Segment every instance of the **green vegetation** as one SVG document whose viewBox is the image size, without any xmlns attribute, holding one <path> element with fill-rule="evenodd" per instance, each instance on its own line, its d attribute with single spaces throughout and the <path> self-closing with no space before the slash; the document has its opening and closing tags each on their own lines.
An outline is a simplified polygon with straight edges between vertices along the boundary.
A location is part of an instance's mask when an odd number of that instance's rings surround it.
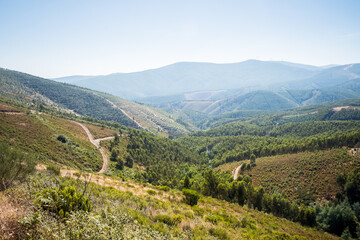
<svg viewBox="0 0 360 240">
<path fill-rule="evenodd" d="M 204 157 L 215 167 L 225 163 L 249 159 L 253 153 L 257 158 L 267 156 L 306 151 L 314 151 L 320 149 L 322 150 L 357 144 L 360 140 L 360 132 L 356 131 L 349 133 L 337 134 L 330 136 L 317 136 L 298 139 L 296 138 L 279 138 L 264 136 L 255 136 L 247 135 L 212 137 L 186 137 L 178 139 L 177 142 L 187 148 L 198 153 Z"/>
<path fill-rule="evenodd" d="M 37 196 L 35 203 L 39 205 L 43 210 L 56 214 L 59 218 L 66 219 L 69 215 L 69 214 L 75 211 L 85 211 L 89 212 L 92 207 L 89 199 L 83 196 L 85 194 L 78 193 L 73 186 L 60 186 L 59 188 L 53 187 L 55 188 L 46 188 L 40 191 Z"/>
<path fill-rule="evenodd" d="M 0 68 L 0 82 L 2 86 L 1 91 L 7 93 L 6 96 L 11 97 L 16 92 L 16 100 L 22 100 L 24 102 L 28 102 L 28 98 L 30 97 L 41 102 L 44 109 L 43 103 L 51 102 L 53 106 L 61 106 L 71 110 L 82 115 L 109 121 L 114 121 L 122 124 L 126 126 L 136 127 L 133 121 L 124 115 L 120 110 L 113 108 L 111 104 L 103 97 L 99 96 L 96 92 L 70 85 L 56 82 L 49 80 L 14 71 L 6 70 Z M 39 99 L 32 97 L 37 94 L 43 97 Z"/>
<path fill-rule="evenodd" d="M 197 205 L 198 201 L 200 197 L 200 195 L 194 190 L 187 189 L 183 189 L 183 193 L 185 197 L 184 199 L 185 203 L 191 206 Z"/>
<path fill-rule="evenodd" d="M 129 179 L 135 179 L 139 181 L 144 181 L 156 185 L 168 186 L 174 188 L 182 188 L 181 181 L 185 176 L 184 171 L 189 170 L 190 166 L 196 170 L 195 163 L 202 163 L 202 158 L 198 155 L 186 149 L 172 140 L 154 136 L 155 135 L 143 131 L 133 130 L 129 130 L 129 135 L 126 137 L 121 137 L 117 143 L 112 141 L 106 145 L 111 152 L 111 159 L 114 159 L 115 154 L 119 160 L 125 162 L 126 170 L 133 172 L 133 176 Z M 124 177 L 124 172 L 119 172 L 113 171 L 112 175 Z M 135 169 L 131 169 L 135 163 Z M 145 171 L 141 171 L 141 169 L 145 169 Z"/>
<path fill-rule="evenodd" d="M 85 183 L 80 180 L 59 177 L 57 180 L 46 174 L 40 173 L 32 176 L 26 187 L 19 186 L 11 191 L 7 191 L 9 198 L 1 196 L 2 201 L 9 201 L 13 199 L 34 202 L 37 207 L 29 209 L 21 216 L 16 235 L 20 239 L 52 239 L 56 238 L 67 239 L 190 239 L 207 239 L 213 237 L 221 239 L 251 239 L 270 238 L 275 239 L 280 235 L 289 238 L 299 239 L 301 237 L 309 239 L 338 239 L 331 235 L 287 221 L 283 219 L 219 200 L 210 198 L 206 198 L 198 205 L 191 207 L 184 203 L 179 199 L 169 196 L 175 196 L 181 192 L 168 193 L 163 196 L 137 196 L 130 192 L 119 191 L 112 187 L 105 187 L 91 183 Z M 64 202 L 50 201 L 52 206 L 63 206 L 67 208 L 70 202 L 77 206 L 66 212 L 66 218 L 62 218 L 62 214 L 58 214 L 58 209 L 50 212 L 48 207 L 43 208 L 44 202 L 37 200 L 41 197 L 55 200 L 56 198 L 48 197 L 48 193 L 52 196 L 64 195 Z M 91 201 L 91 209 L 84 207 L 71 196 L 84 196 L 82 203 Z M 35 200 L 27 197 L 37 195 Z M 48 185 L 54 185 L 56 188 L 49 188 Z"/>
<path fill-rule="evenodd" d="M 317 199 L 326 200 L 331 200 L 341 189 L 336 183 L 337 176 L 345 172 L 349 172 L 360 164 L 359 158 L 349 156 L 346 149 L 334 149 L 333 150 L 309 152 L 305 152 L 294 154 L 290 154 L 259 158 L 256 161 L 256 166 L 248 170 L 244 169 L 240 174 L 247 175 L 251 175 L 252 183 L 256 186 L 260 186 L 264 187 L 266 192 L 279 192 L 284 196 L 292 200 L 307 204 Z M 231 170 L 240 165 L 242 162 L 231 164 Z M 226 170 L 224 165 L 222 168 Z"/>
<path fill-rule="evenodd" d="M 16 182 L 21 182 L 25 181 L 29 174 L 33 172 L 35 169 L 36 162 L 33 156 L 24 154 L 24 153 L 17 149 L 12 149 L 6 144 L 0 142 L 0 177 L 1 181 L 0 186 L 0 191 L 5 190 L 12 187 Z"/>
<path fill-rule="evenodd" d="M 89 142 L 86 134 L 82 128 L 73 122 L 63 119 L 44 114 L 29 113 L 22 110 L 17 114 L 0 114 L 0 142 L 4 142 L 34 156 L 36 160 L 46 163 L 56 162 L 77 169 L 87 169 L 93 171 L 98 171 L 102 165 L 102 158 L 97 148 Z"/>
<path fill-rule="evenodd" d="M 28 209 L 28 213 L 23 215 L 19 234 L 25 233 L 28 238 L 37 239 L 65 238 L 74 239 L 95 238 L 95 232 L 104 232 L 103 236 L 115 239 L 170 239 L 200 239 L 210 237 L 225 239 L 248 238 L 253 239 L 270 238 L 334 238 L 312 230 L 308 227 L 318 228 L 343 237 L 358 237 L 360 188 L 357 151 L 352 150 L 351 157 L 346 149 L 360 146 L 359 122 L 355 120 L 333 121 L 329 118 L 324 121 L 287 122 L 276 124 L 272 115 L 257 119 L 252 115 L 247 123 L 232 123 L 176 139 L 164 138 L 145 131 L 127 128 L 117 123 L 111 123 L 89 117 L 66 116 L 70 118 L 98 124 L 89 128 L 98 137 L 114 135 L 113 140 L 101 141 L 102 150 L 106 151 L 111 161 L 105 175 L 85 175 L 73 170 L 65 170 L 63 166 L 93 172 L 98 171 L 102 165 L 102 159 L 98 149 L 90 143 L 84 130 L 72 121 L 57 117 L 53 107 L 40 105 L 41 112 L 25 110 L 21 104 L 14 106 L 2 103 L 0 107 L 0 141 L 11 147 L 0 151 L 11 152 L 13 148 L 26 152 L 23 156 L 45 163 L 48 169 L 32 176 L 28 184 L 12 184 L 13 188 L 5 190 L 2 194 L 15 194 L 19 190 L 35 208 Z M 241 165 L 240 175 L 234 180 L 231 170 Z M 66 173 L 74 179 L 62 178 Z M 215 167 L 231 171 L 216 171 Z M 20 163 L 21 168 L 27 165 Z M 276 120 L 286 119 L 281 117 Z"/>
</svg>

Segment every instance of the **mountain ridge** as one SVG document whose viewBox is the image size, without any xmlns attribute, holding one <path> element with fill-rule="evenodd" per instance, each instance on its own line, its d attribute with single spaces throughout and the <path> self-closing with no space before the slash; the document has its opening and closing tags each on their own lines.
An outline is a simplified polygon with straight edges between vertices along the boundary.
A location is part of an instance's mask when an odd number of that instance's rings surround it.
<svg viewBox="0 0 360 240">
<path fill-rule="evenodd" d="M 68 76 L 66 82 L 75 84 L 84 87 L 109 93 L 118 96 L 130 99 L 136 99 L 142 97 L 171 95 L 194 91 L 202 91 L 228 89 L 233 89 L 245 87 L 250 88 L 291 80 L 299 80 L 299 79 L 312 76 L 323 68 L 308 65 L 284 62 L 251 60 L 248 60 L 243 62 L 218 64 L 216 63 L 191 62 L 180 62 L 172 64 L 159 68 L 130 73 L 116 73 L 108 75 L 91 77 L 78 80 L 80 76 L 75 76 L 73 80 Z M 61 78 L 55 78 L 54 81 L 61 81 Z M 118 89 L 120 85 L 123 89 Z"/>
</svg>

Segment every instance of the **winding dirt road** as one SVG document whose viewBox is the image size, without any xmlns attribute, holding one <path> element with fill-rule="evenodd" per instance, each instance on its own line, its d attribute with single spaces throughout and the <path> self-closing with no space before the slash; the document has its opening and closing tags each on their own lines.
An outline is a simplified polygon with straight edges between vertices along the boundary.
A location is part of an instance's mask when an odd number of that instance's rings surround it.
<svg viewBox="0 0 360 240">
<path fill-rule="evenodd" d="M 72 121 L 75 123 L 81 126 L 87 134 L 90 141 L 90 142 L 98 148 L 103 158 L 103 165 L 101 169 L 98 173 L 103 173 L 107 170 L 109 162 L 109 158 L 105 151 L 100 145 L 100 141 L 114 139 L 114 136 L 111 136 L 103 138 L 95 139 L 87 127 L 80 123 L 75 121 Z"/>
<path fill-rule="evenodd" d="M 239 170 L 240 170 L 243 164 L 240 165 L 236 168 L 233 170 L 234 178 L 235 181 L 237 179 L 239 174 Z"/>
</svg>

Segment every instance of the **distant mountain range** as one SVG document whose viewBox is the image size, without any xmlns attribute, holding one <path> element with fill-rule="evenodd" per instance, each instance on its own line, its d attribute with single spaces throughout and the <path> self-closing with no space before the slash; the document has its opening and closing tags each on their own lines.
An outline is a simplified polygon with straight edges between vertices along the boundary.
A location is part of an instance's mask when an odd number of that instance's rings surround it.
<svg viewBox="0 0 360 240">
<path fill-rule="evenodd" d="M 225 64 L 181 62 L 166 66 L 161 68 L 131 73 L 119 73 L 103 76 L 73 76 L 55 79 L 57 81 L 65 82 L 135 100 L 163 109 L 177 108 L 201 112 L 209 114 L 219 114 L 239 110 L 276 110 L 343 99 L 360 97 L 360 64 L 351 64 L 339 66 L 331 65 L 322 67 L 286 62 L 248 60 L 244 62 Z"/>
<path fill-rule="evenodd" d="M 196 91 L 223 90 L 246 88 L 252 90 L 261 89 L 277 84 L 299 80 L 312 77 L 321 72 L 324 68 L 307 65 L 283 62 L 249 60 L 244 62 L 227 64 L 202 63 L 188 62 L 181 62 L 155 69 L 131 73 L 118 73 L 102 76 L 73 76 L 53 79 L 62 82 L 69 83 L 88 88 L 109 93 L 118 96 L 130 99 L 137 99 L 145 97 L 173 95 Z"/>
</svg>

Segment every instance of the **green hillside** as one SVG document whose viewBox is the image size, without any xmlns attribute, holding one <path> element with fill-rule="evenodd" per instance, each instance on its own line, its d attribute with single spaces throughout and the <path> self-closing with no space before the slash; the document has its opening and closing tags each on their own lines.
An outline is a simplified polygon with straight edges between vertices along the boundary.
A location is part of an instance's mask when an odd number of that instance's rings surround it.
<svg viewBox="0 0 360 240">
<path fill-rule="evenodd" d="M 184 122 L 177 122 L 176 119 L 172 119 L 168 114 L 156 109 L 115 97 L 108 94 L 101 93 L 67 84 L 60 83 L 45 79 L 14 71 L 2 69 L 0 67 L 0 92 L 3 96 L 23 102 L 34 107 L 42 105 L 57 109 L 65 112 L 78 114 L 107 121 L 113 121 L 129 127 L 140 128 L 165 136 L 172 135 L 182 135 L 188 132 L 196 129 L 196 128 Z"/>
<path fill-rule="evenodd" d="M 341 192 L 341 186 L 336 183 L 336 179 L 344 173 L 349 172 L 359 166 L 360 162 L 360 157 L 348 155 L 349 149 L 335 149 L 323 151 L 304 152 L 293 154 L 280 155 L 269 157 L 256 158 L 256 165 L 247 170 L 248 161 L 235 162 L 219 166 L 218 169 L 225 171 L 231 171 L 244 163 L 246 165 L 240 172 L 241 175 L 246 175 L 251 176 L 252 182 L 256 187 L 263 186 L 266 192 L 277 192 L 290 199 L 309 204 L 307 203 L 314 201 L 320 202 L 335 199 L 337 193 Z"/>
<path fill-rule="evenodd" d="M 202 177 L 207 167 L 203 157 L 172 140 L 157 137 L 143 131 L 127 129 L 118 146 L 112 139 L 103 147 L 111 147 L 115 150 L 120 149 L 121 141 L 125 141 L 127 155 L 124 160 L 131 156 L 135 167 L 146 170 L 134 177 L 135 182 L 129 181 L 130 176 L 122 175 L 122 179 L 93 175 L 90 179 L 93 183 L 85 183 L 83 179 L 89 177 L 88 173 L 75 172 L 72 178 L 54 177 L 52 163 L 62 167 L 68 166 L 71 170 L 61 169 L 61 174 L 69 176 L 73 169 L 83 169 L 87 171 L 97 171 L 101 164 L 98 150 L 89 142 L 85 133 L 79 126 L 71 121 L 40 112 L 31 111 L 9 104 L 14 102 L 4 99 L 7 103 L 2 102 L 0 111 L 1 143 L 26 152 L 28 156 L 34 156 L 37 160 L 47 165 L 48 170 L 43 170 L 33 175 L 24 185 L 18 184 L 13 188 L 0 192 L 0 206 L 7 206 L 0 218 L 3 224 L 0 230 L 0 236 L 7 238 L 8 234 L 16 229 L 15 239 L 45 239 L 54 238 L 60 234 L 61 238 L 93 238 L 94 234 L 102 239 L 110 238 L 117 239 L 149 238 L 156 239 L 207 239 L 273 239 L 284 238 L 303 239 L 337 239 L 336 237 L 290 221 L 229 202 L 207 197 L 206 189 L 202 190 Z M 85 211 L 67 210 L 66 219 L 59 211 L 54 211 L 51 206 L 57 202 L 52 197 L 48 197 L 45 205 L 42 196 L 49 191 L 64 196 L 63 202 L 69 201 L 66 194 L 75 194 L 72 190 L 83 193 L 91 202 Z M 191 176 L 191 187 L 204 194 L 196 205 L 192 207 L 183 202 L 184 195 L 177 188 L 182 188 L 185 172 Z M 97 136 L 102 137 L 112 132 L 104 128 L 90 126 L 91 132 Z M 65 143 L 58 139 L 59 134 L 66 139 Z M 27 202 L 34 204 L 37 208 L 28 207 Z M 7 214 L 15 209 L 17 214 Z M 171 186 L 172 190 L 160 185 Z M 160 186 L 155 187 L 148 183 Z"/>
<path fill-rule="evenodd" d="M 0 102 L 0 141 L 5 142 L 10 145 L 18 148 L 35 156 L 38 161 L 49 164 L 55 163 L 64 165 L 76 169 L 80 169 L 92 171 L 98 171 L 102 165 L 102 159 L 99 152 L 88 140 L 87 136 L 81 127 L 71 121 L 44 114 L 29 111 L 22 108 L 16 108 Z M 63 136 L 66 140 L 66 142 L 58 140 L 58 136 Z"/>
<path fill-rule="evenodd" d="M 114 121 L 127 126 L 137 127 L 134 123 L 120 111 L 114 108 L 102 97 L 92 91 L 70 85 L 59 83 L 49 80 L 10 70 L 0 69 L 0 81 L 1 85 L 0 90 L 5 96 L 19 100 L 21 100 L 26 103 L 36 103 L 36 100 L 45 105 L 57 106 L 71 110 L 79 114 L 86 116 L 97 118 L 108 121 Z"/>
<path fill-rule="evenodd" d="M 114 229 L 101 235 L 127 239 L 122 235 L 111 235 L 120 230 L 107 217 L 125 220 L 116 224 L 130 232 L 129 238 L 144 236 L 162 239 L 195 238 L 210 237 L 224 239 L 266 239 L 291 238 L 298 239 L 337 238 L 311 229 L 315 228 L 340 236 L 348 233 L 357 238 L 359 193 L 360 189 L 358 161 L 357 156 L 350 156 L 342 147 L 357 148 L 360 143 L 359 121 L 350 119 L 355 118 L 358 107 L 356 100 L 349 100 L 330 105 L 315 106 L 273 113 L 262 111 L 248 111 L 236 116 L 247 120 L 243 123 L 232 123 L 187 135 L 176 139 L 165 138 L 140 129 L 128 128 L 119 124 L 73 114 L 65 108 L 52 103 L 37 106 L 39 100 L 27 99 L 19 93 L 12 98 L 1 97 L 1 133 L 0 137 L 2 156 L 18 156 L 11 151 L 19 151 L 41 163 L 39 169 L 48 169 L 39 175 L 31 175 L 34 180 L 33 187 L 23 190 L 20 181 L 13 185 L 20 187 L 19 191 L 27 191 L 25 196 L 38 196 L 23 201 L 39 206 L 33 210 L 27 209 L 29 215 L 23 214 L 16 219 L 23 219 L 26 225 L 17 225 L 27 234 L 34 234 L 33 238 L 49 238 L 55 234 L 51 229 L 56 229 L 57 234 L 83 234 L 76 229 L 85 229 L 77 219 L 81 219 L 92 224 L 90 229 Z M 87 194 L 89 201 L 79 195 L 68 198 L 80 201 L 65 208 L 57 202 L 48 205 L 49 196 L 61 195 L 58 199 L 65 199 L 76 191 L 85 192 L 90 184 L 93 191 Z M 89 130 L 95 137 L 106 137 L 110 134 L 112 138 L 101 141 L 101 151 L 92 145 L 84 130 L 72 120 L 86 122 Z M 123 108 L 130 112 L 131 104 L 110 97 L 105 100 L 114 109 Z M 102 174 L 95 174 L 103 165 L 101 154 L 106 154 L 110 161 Z M 232 170 L 241 163 L 246 163 L 236 179 L 232 176 Z M 61 172 L 56 181 L 64 184 L 52 183 L 49 175 Z M 87 220 L 101 218 L 104 225 Z M 300 184 L 305 191 L 294 191 Z M 119 199 L 118 204 L 108 204 L 114 199 Z M 77 206 L 85 212 L 79 212 L 71 206 Z M 153 110 L 155 119 L 161 111 Z M 12 204 L 4 194 L 5 204 Z M 309 121 L 320 116 L 322 121 Z M 106 99 L 104 94 L 98 93 L 98 97 Z M 133 115 L 131 121 L 140 123 Z M 335 116 L 344 120 L 330 120 Z M 21 102 L 14 100 L 18 95 Z M 34 184 L 40 181 L 45 185 Z M 336 211 L 337 215 L 327 214 Z M 298 122 L 289 120 L 294 117 Z M 135 233 L 129 229 L 138 229 Z"/>
<path fill-rule="evenodd" d="M 358 98 L 353 99 L 348 99 L 314 105 L 304 106 L 291 109 L 274 111 L 254 110 L 244 110 L 221 114 L 211 117 L 202 117 L 193 123 L 201 129 L 214 128 L 226 124 L 236 122 L 248 122 L 260 126 L 282 124 L 292 122 L 320 121 L 337 120 L 360 120 L 360 102 Z"/>
</svg>

